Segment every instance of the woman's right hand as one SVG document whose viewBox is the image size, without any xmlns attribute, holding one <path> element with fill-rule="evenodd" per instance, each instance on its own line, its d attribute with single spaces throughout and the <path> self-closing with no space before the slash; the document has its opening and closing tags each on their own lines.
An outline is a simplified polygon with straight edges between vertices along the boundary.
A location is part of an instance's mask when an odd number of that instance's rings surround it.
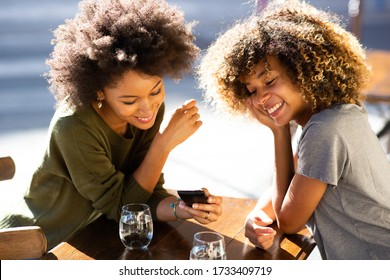
<svg viewBox="0 0 390 280">
<path fill-rule="evenodd" d="M 261 210 L 253 210 L 247 217 L 245 225 L 245 235 L 249 240 L 253 244 L 257 247 L 267 250 L 272 247 L 276 233 L 276 232 L 273 228 L 269 226 L 273 223 L 273 220 L 266 214 Z"/>
</svg>

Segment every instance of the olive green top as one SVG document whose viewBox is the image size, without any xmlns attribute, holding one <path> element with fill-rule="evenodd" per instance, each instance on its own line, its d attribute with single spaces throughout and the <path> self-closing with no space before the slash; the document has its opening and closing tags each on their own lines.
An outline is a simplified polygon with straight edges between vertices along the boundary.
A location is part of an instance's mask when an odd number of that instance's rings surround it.
<svg viewBox="0 0 390 280">
<path fill-rule="evenodd" d="M 135 170 L 142 162 L 154 137 L 158 131 L 162 122 L 165 108 L 163 103 L 158 113 L 154 126 L 148 130 L 141 130 L 129 125 L 127 134 L 124 138 L 115 133 L 103 120 L 91 105 L 76 112 L 65 112 L 58 109 L 52 120 L 49 130 L 49 142 L 42 163 L 34 173 L 30 187 L 25 197 L 25 204 L 17 211 L 0 220 L 0 227 L 20 226 L 33 224 L 41 226 L 47 237 L 49 249 L 61 242 L 66 240 L 79 229 L 85 226 L 103 213 L 108 219 L 119 220 L 122 205 L 133 202 L 141 202 L 149 204 L 154 219 L 156 219 L 156 209 L 159 202 L 169 195 L 163 187 L 164 179 L 162 173 L 153 193 L 149 193 L 138 184 L 132 175 Z"/>
</svg>

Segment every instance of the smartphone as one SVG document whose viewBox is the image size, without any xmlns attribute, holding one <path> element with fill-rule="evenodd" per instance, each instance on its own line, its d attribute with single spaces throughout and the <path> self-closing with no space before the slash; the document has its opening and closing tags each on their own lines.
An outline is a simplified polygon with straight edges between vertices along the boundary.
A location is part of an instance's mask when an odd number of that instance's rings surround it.
<svg viewBox="0 0 390 280">
<path fill-rule="evenodd" d="M 197 203 L 208 204 L 207 200 L 207 196 L 206 196 L 204 191 L 202 190 L 177 190 L 178 194 L 183 201 L 184 201 L 187 206 L 191 207 L 193 203 Z"/>
</svg>

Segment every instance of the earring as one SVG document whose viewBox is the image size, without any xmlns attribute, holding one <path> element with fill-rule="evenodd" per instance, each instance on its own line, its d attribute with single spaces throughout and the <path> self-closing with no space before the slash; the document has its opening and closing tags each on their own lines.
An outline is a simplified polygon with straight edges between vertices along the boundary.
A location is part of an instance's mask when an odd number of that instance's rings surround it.
<svg viewBox="0 0 390 280">
<path fill-rule="evenodd" d="M 103 102 L 103 98 L 99 97 L 96 99 L 98 100 L 98 104 L 97 105 L 99 109 L 101 109 L 103 105 L 102 100 Z"/>
</svg>

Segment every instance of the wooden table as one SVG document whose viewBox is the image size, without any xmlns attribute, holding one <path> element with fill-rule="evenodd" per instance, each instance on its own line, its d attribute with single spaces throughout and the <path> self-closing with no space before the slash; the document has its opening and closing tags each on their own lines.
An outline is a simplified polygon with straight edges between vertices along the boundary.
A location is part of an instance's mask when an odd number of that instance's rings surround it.
<svg viewBox="0 0 390 280">
<path fill-rule="evenodd" d="M 275 243 L 272 249 L 272 253 L 256 248 L 245 238 L 243 226 L 247 215 L 255 206 L 256 201 L 252 199 L 246 199 L 223 197 L 223 213 L 219 221 L 208 225 L 202 225 L 193 220 L 168 222 L 155 222 L 153 239 L 147 250 L 127 250 L 120 241 L 118 223 L 101 217 L 81 231 L 67 242 L 63 242 L 49 252 L 42 259 L 77 260 L 89 260 L 98 259 L 102 260 L 123 259 L 138 259 L 161 260 L 179 259 L 188 260 L 194 234 L 200 231 L 211 230 L 219 232 L 225 236 L 227 259 L 234 260 L 242 260 L 259 259 L 263 260 L 280 259 L 306 259 L 315 247 L 315 242 L 307 229 L 293 235 L 285 235 L 278 230 Z"/>
</svg>

